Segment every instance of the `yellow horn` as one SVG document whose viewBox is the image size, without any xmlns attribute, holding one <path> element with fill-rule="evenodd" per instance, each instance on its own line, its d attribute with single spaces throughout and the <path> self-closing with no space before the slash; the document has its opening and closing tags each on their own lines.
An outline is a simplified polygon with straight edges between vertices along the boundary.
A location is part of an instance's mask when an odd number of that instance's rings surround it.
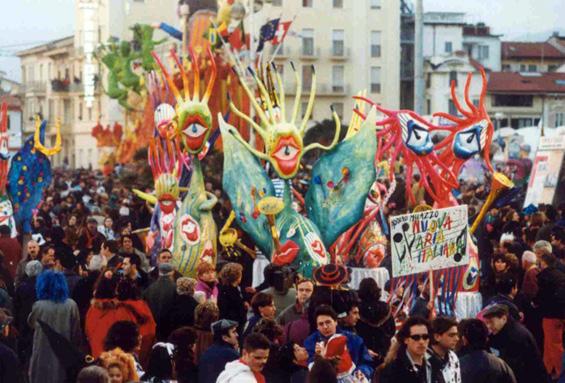
<svg viewBox="0 0 565 383">
<path fill-rule="evenodd" d="M 494 201 L 502 191 L 514 187 L 514 183 L 507 177 L 503 173 L 496 172 L 493 176 L 491 186 L 491 190 L 484 203 L 470 230 L 471 234 L 475 232 L 485 215 Z"/>
<path fill-rule="evenodd" d="M 56 133 L 56 140 L 55 144 L 53 148 L 48 148 L 44 146 L 41 142 L 40 137 L 41 123 L 38 117 L 36 117 L 36 127 L 34 137 L 34 148 L 47 156 L 51 156 L 56 154 L 61 151 L 62 147 L 61 138 L 60 125 L 60 121 L 58 118 L 55 123 Z"/>
</svg>

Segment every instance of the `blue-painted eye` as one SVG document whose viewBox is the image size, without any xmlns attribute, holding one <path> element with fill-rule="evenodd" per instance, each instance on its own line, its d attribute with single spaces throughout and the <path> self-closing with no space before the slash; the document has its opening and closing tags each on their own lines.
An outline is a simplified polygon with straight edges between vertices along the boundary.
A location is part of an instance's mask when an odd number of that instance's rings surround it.
<svg viewBox="0 0 565 383">
<path fill-rule="evenodd" d="M 405 144 L 411 151 L 420 156 L 426 155 L 432 152 L 433 148 L 433 144 L 430 136 L 428 127 L 425 125 L 420 123 L 412 118 L 409 114 L 403 113 L 399 114 L 402 130 L 402 137 Z"/>
<path fill-rule="evenodd" d="M 467 128 L 461 131 L 456 134 L 453 143 L 453 152 L 455 156 L 460 159 L 466 160 L 481 152 L 485 144 L 487 123 L 484 119 L 482 121 Z"/>
</svg>

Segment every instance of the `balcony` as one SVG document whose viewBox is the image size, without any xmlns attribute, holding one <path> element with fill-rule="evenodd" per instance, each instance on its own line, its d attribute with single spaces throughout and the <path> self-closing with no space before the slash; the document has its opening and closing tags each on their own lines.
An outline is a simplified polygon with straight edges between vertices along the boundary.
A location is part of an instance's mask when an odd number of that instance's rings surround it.
<svg viewBox="0 0 565 383">
<path fill-rule="evenodd" d="M 47 86 L 46 82 L 38 81 L 32 81 L 30 82 L 26 82 L 22 87 L 22 91 L 25 93 L 33 93 L 37 95 L 45 95 Z"/>
<path fill-rule="evenodd" d="M 300 59 L 305 60 L 315 60 L 319 58 L 320 54 L 320 48 L 315 48 L 311 46 L 302 46 L 300 49 L 299 56 L 300 54 Z"/>
<path fill-rule="evenodd" d="M 55 80 L 51 80 L 51 90 L 54 92 L 69 92 L 70 84 L 70 82 L 67 78 L 66 80 L 54 79 Z"/>
<path fill-rule="evenodd" d="M 347 96 L 349 93 L 349 85 L 343 84 L 338 85 L 336 84 L 331 84 L 323 83 L 318 81 L 316 85 L 316 95 L 321 96 L 333 96 L 338 97 Z M 296 84 L 289 82 L 285 86 L 286 95 L 296 95 Z M 302 96 L 310 94 L 311 86 L 310 82 L 307 84 L 303 84 L 301 92 Z"/>
<path fill-rule="evenodd" d="M 345 47 L 341 45 L 337 45 L 329 49 L 329 57 L 333 60 L 339 61 L 343 61 L 347 60 L 350 56 L 350 49 Z"/>
</svg>

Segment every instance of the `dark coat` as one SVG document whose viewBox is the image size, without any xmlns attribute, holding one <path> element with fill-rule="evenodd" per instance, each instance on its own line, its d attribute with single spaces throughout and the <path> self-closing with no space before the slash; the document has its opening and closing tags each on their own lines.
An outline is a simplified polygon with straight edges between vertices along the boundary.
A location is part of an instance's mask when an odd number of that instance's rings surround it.
<svg viewBox="0 0 565 383">
<path fill-rule="evenodd" d="M 541 356 L 534 339 L 531 333 L 521 324 L 509 318 L 507 324 L 496 334 L 490 336 L 490 346 L 494 354 L 503 359 L 512 369 L 518 383 L 524 383 L 537 382 L 535 383 L 549 382 L 549 377 L 546 372 Z"/>
<path fill-rule="evenodd" d="M 239 353 L 230 345 L 224 342 L 220 343 L 215 343 L 203 353 L 199 360 L 198 381 L 200 383 L 215 382 L 220 373 L 224 370 L 226 363 L 235 360 L 239 358 Z"/>
<path fill-rule="evenodd" d="M 379 378 L 379 383 L 426 383 L 427 372 L 423 372 L 419 373 L 413 368 L 412 364 L 408 358 L 405 347 L 401 347 L 398 352 L 398 355 L 396 359 L 385 367 L 381 372 Z M 429 364 L 426 363 L 426 369 L 431 368 L 432 383 L 444 383 L 444 378 L 439 365 L 432 363 L 433 359 L 429 359 Z"/>
<path fill-rule="evenodd" d="M 239 287 L 230 286 L 221 284 L 219 287 L 218 301 L 217 301 L 220 312 L 220 318 L 232 320 L 237 322 L 240 324 L 239 328 L 241 329 L 245 325 L 247 314 L 244 304 L 245 302 Z"/>
<path fill-rule="evenodd" d="M 533 301 L 540 309 L 540 314 L 545 318 L 556 318 L 565 319 L 565 295 L 565 273 L 555 267 L 548 267 L 537 274 L 538 291 Z"/>
<path fill-rule="evenodd" d="M 361 317 L 356 326 L 356 331 L 358 335 L 362 337 L 368 349 L 380 355 L 379 361 L 383 359 L 390 347 L 391 339 L 395 332 L 395 325 L 389 306 L 384 302 L 378 301 L 376 302 L 361 302 L 359 309 Z"/>
<path fill-rule="evenodd" d="M 162 319 L 162 328 L 160 333 L 163 339 L 168 338 L 169 334 L 176 329 L 185 326 L 192 326 L 194 323 L 194 313 L 198 302 L 190 295 L 180 295 L 175 293 L 172 304 L 167 314 Z"/>
<path fill-rule="evenodd" d="M 12 383 L 16 383 L 23 382 L 23 378 L 21 369 L 19 363 L 18 359 L 14 351 L 5 345 L 0 342 L 0 382 Z"/>
<path fill-rule="evenodd" d="M 157 281 L 152 284 L 144 291 L 143 296 L 144 300 L 148 303 L 157 324 L 157 339 L 160 340 L 164 339 L 164 334 L 167 329 L 167 315 L 170 311 L 173 305 L 175 294 L 176 296 L 176 284 L 170 277 L 162 276 Z"/>
<path fill-rule="evenodd" d="M 460 364 L 462 383 L 516 383 L 516 379 L 512 370 L 505 361 L 483 350 L 470 350 L 459 357 Z"/>
</svg>

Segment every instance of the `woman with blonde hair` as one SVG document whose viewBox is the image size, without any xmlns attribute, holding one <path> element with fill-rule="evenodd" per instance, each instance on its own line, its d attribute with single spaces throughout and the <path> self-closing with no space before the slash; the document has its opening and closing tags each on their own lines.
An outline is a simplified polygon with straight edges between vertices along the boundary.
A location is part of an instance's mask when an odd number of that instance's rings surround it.
<svg viewBox="0 0 565 383">
<path fill-rule="evenodd" d="M 112 349 L 114 350 L 104 352 L 99 356 L 100 363 L 108 372 L 110 376 L 110 383 L 118 383 L 135 382 L 139 381 L 139 377 L 136 371 L 134 357 L 118 348 Z"/>
</svg>

